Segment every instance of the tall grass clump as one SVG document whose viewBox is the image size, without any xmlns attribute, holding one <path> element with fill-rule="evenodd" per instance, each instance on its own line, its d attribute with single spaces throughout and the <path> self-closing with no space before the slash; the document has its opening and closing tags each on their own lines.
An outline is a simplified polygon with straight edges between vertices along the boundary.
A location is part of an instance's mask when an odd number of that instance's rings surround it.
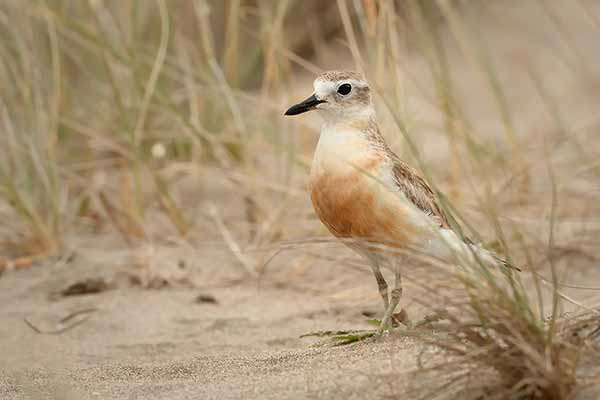
<svg viewBox="0 0 600 400">
<path fill-rule="evenodd" d="M 282 20 L 296 6 L 288 2 L 250 4 L 245 1 L 216 1 L 172 2 L 161 0 L 139 2 L 71 1 L 10 2 L 0 4 L 0 76 L 1 80 L 0 197 L 14 209 L 16 228 L 24 237 L 16 243 L 25 245 L 19 253 L 53 253 L 60 249 L 65 237 L 94 229 L 113 229 L 130 244 L 162 237 L 165 233 L 191 239 L 219 229 L 207 204 L 215 200 L 206 194 L 186 204 L 179 181 L 186 178 L 210 175 L 236 189 L 246 214 L 244 233 L 225 234 L 240 242 L 250 235 L 254 246 L 280 236 L 294 157 L 290 140 L 273 99 L 278 96 L 291 71 L 292 60 L 301 61 L 287 46 L 287 30 Z M 263 204 L 264 186 L 261 181 L 265 150 L 274 143 L 276 150 L 270 192 L 280 199 L 274 208 Z M 296 25 L 294 39 L 299 48 L 305 47 L 308 38 Z"/>
<path fill-rule="evenodd" d="M 42 16 L 33 21 L 20 10 L 6 6 L 0 9 L 0 33 L 2 37 L 0 44 L 0 90 L 3 94 L 0 101 L 0 194 L 20 218 L 23 226 L 22 239 L 13 238 L 15 243 L 23 246 L 24 251 L 31 253 L 52 253 L 59 247 L 61 234 L 64 227 L 68 187 L 65 183 L 58 163 L 61 135 L 60 112 L 63 102 L 63 63 L 56 25 L 52 19 Z"/>
<path fill-rule="evenodd" d="M 434 332 L 418 329 L 410 333 L 451 358 L 423 357 L 423 366 L 415 372 L 415 382 L 404 395 L 424 398 L 570 399 L 582 387 L 598 381 L 591 377 L 580 378 L 578 368 L 583 354 L 597 350 L 590 337 L 582 338 L 575 327 L 579 315 L 585 314 L 593 326 L 600 326 L 598 312 L 566 295 L 565 271 L 559 268 L 554 251 L 564 196 L 559 196 L 560 179 L 570 179 L 555 170 L 555 155 L 548 152 L 548 146 L 537 151 L 528 140 L 530 132 L 518 132 L 517 117 L 511 107 L 496 61 L 498 57 L 486 43 L 483 27 L 478 24 L 477 15 L 487 8 L 459 2 L 409 2 L 400 7 L 394 2 L 355 2 L 352 6 L 340 0 L 339 5 L 349 49 L 358 68 L 366 72 L 372 82 L 376 82 L 377 94 L 388 115 L 391 129 L 400 133 L 405 144 L 403 154 L 419 166 L 440 196 L 443 207 L 459 234 L 471 237 L 500 253 L 510 264 L 517 265 L 524 271 L 519 273 L 514 269 L 495 271 L 476 261 L 458 258 L 455 269 L 434 262 L 430 267 L 436 278 L 406 274 L 422 294 L 416 297 L 421 306 L 435 315 L 427 326 L 434 327 Z M 410 35 L 409 50 L 418 52 L 430 72 L 430 87 L 423 87 L 423 82 L 416 82 L 417 88 L 424 92 L 439 115 L 441 135 L 446 136 L 450 151 L 444 162 L 452 166 L 446 172 L 448 199 L 437 186 L 432 169 L 424 159 L 427 150 L 420 147 L 406 101 L 406 83 L 411 81 L 410 68 L 400 60 L 397 49 L 404 35 Z M 474 78 L 485 88 L 499 127 L 497 145 L 489 144 L 489 134 L 478 131 L 476 117 L 468 112 L 469 102 L 460 98 L 453 60 L 457 60 L 457 52 L 475 74 Z M 514 223 L 507 224 L 508 201 L 497 197 L 500 182 L 511 182 L 512 192 L 520 197 L 512 204 L 544 204 L 547 211 L 543 218 L 544 237 Z M 479 211 L 478 222 L 474 223 L 457 203 L 466 193 Z M 531 188 L 533 172 L 540 175 L 546 190 L 534 192 Z M 474 228 L 477 224 L 490 226 L 492 239 L 484 240 L 485 235 Z M 566 303 L 580 312 L 568 317 L 559 317 Z M 573 246 L 583 248 L 588 233 L 582 229 L 580 245 Z M 583 163 L 593 165 L 594 154 L 588 154 Z M 546 142 L 551 142 L 556 130 L 546 133 Z M 548 93 L 543 93 L 546 105 L 553 102 Z M 552 121 L 563 121 L 560 116 L 552 115 Z M 530 74 L 530 64 L 521 68 Z M 576 144 L 579 139 L 573 134 L 572 142 Z M 459 177 L 465 184 L 457 186 Z M 596 290 L 591 286 L 578 288 Z"/>
</svg>

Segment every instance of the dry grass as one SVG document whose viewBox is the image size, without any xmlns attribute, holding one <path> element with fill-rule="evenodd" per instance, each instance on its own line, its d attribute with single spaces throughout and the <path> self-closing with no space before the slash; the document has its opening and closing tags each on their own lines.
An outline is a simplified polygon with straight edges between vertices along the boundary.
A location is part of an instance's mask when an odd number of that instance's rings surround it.
<svg viewBox="0 0 600 400">
<path fill-rule="evenodd" d="M 580 354 L 593 350 L 592 340 L 575 338 L 571 326 L 581 326 L 579 314 L 560 318 L 565 307 L 588 312 L 590 325 L 598 324 L 595 312 L 573 300 L 567 282 L 582 259 L 597 264 L 600 163 L 600 120 L 589 105 L 598 99 L 600 61 L 586 40 L 600 33 L 600 13 L 589 2 L 544 2 L 521 5 L 527 18 L 519 20 L 496 5 L 453 2 L 340 1 L 326 5 L 310 1 L 304 9 L 295 2 L 243 1 L 34 1 L 6 0 L 0 6 L 0 202 L 0 216 L 7 222 L 0 232 L 6 261 L 0 260 L 0 270 L 17 262 L 68 251 L 72 236 L 114 232 L 130 249 L 145 243 L 216 243 L 235 255 L 241 276 L 267 276 L 267 254 L 289 238 L 311 238 L 323 232 L 311 213 L 303 188 L 311 146 L 295 138 L 310 129 L 280 118 L 284 107 L 307 92 L 291 94 L 296 86 L 308 91 L 310 76 L 320 70 L 315 64 L 338 66 L 354 63 L 373 82 L 385 133 L 395 149 L 419 167 L 444 197 L 444 207 L 465 229 L 464 233 L 485 243 L 525 270 L 522 274 L 493 274 L 480 265 L 464 265 L 456 272 L 434 272 L 440 281 L 431 281 L 432 266 L 409 278 L 428 300 L 422 305 L 443 315 L 434 335 L 415 334 L 453 357 L 442 365 L 435 358 L 419 372 L 435 382 L 425 392 L 441 398 L 521 398 L 568 399 L 593 378 L 579 379 Z M 516 55 L 501 46 L 521 38 L 529 43 Z M 495 30 L 509 36 L 489 35 L 480 21 L 495 21 Z M 312 30 L 295 21 L 311 21 Z M 586 279 L 584 266 L 575 276 Z"/>
</svg>

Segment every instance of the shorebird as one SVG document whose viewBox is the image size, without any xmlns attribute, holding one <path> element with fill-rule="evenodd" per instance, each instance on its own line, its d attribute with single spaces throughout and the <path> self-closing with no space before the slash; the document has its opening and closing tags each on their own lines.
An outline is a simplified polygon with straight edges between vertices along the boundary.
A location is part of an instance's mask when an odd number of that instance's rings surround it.
<svg viewBox="0 0 600 400">
<path fill-rule="evenodd" d="M 479 260 L 492 265 L 509 265 L 492 252 L 464 238 L 452 229 L 436 194 L 416 170 L 400 159 L 388 146 L 379 130 L 369 85 L 360 73 L 349 71 L 327 71 L 314 80 L 314 93 L 305 100 L 291 107 L 285 113 L 288 117 L 317 109 L 324 119 L 310 174 L 310 193 L 315 212 L 330 232 L 367 260 L 375 277 L 384 307 L 384 313 L 379 329 L 380 333 L 390 328 L 394 312 L 402 296 L 401 266 L 406 260 L 407 250 L 416 250 L 439 258 L 456 260 L 456 256 Z M 390 269 L 394 273 L 395 283 L 389 294 L 387 283 L 381 271 L 381 267 Z"/>
</svg>

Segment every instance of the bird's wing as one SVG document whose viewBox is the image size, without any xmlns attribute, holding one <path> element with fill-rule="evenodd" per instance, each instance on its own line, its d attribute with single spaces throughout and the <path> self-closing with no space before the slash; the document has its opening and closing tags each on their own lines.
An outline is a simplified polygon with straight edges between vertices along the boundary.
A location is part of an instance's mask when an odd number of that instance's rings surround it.
<svg viewBox="0 0 600 400">
<path fill-rule="evenodd" d="M 440 227 L 451 228 L 448 220 L 438 203 L 437 197 L 431 188 L 419 174 L 412 168 L 392 153 L 393 173 L 396 185 L 414 205 L 438 223 Z"/>
<path fill-rule="evenodd" d="M 510 269 L 521 271 L 520 268 L 511 264 L 492 251 L 486 249 L 481 246 L 474 243 L 470 238 L 463 236 L 459 238 L 450 225 L 447 217 L 439 206 L 437 197 L 431 188 L 415 169 L 412 168 L 390 151 L 393 164 L 393 173 L 395 180 L 397 186 L 413 204 L 438 223 L 440 227 L 448 229 L 441 231 L 449 232 L 458 240 L 460 244 L 471 248 L 470 253 L 474 252 L 485 260 L 489 259 L 494 264 Z"/>
</svg>

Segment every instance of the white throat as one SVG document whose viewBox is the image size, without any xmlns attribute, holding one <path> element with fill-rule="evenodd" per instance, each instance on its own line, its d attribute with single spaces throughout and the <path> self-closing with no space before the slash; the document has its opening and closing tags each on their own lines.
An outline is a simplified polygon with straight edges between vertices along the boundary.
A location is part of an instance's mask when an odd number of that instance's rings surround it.
<svg viewBox="0 0 600 400">
<path fill-rule="evenodd" d="M 322 126 L 312 166 L 312 174 L 330 170 L 334 170 L 339 173 L 356 171 L 356 165 L 360 164 L 361 160 L 369 156 L 372 150 L 369 138 L 369 129 L 376 129 L 374 118 L 375 114 L 372 107 L 362 107 L 362 113 L 353 113 L 350 119 L 346 113 L 331 113 L 327 112 L 324 116 L 325 120 Z"/>
</svg>

